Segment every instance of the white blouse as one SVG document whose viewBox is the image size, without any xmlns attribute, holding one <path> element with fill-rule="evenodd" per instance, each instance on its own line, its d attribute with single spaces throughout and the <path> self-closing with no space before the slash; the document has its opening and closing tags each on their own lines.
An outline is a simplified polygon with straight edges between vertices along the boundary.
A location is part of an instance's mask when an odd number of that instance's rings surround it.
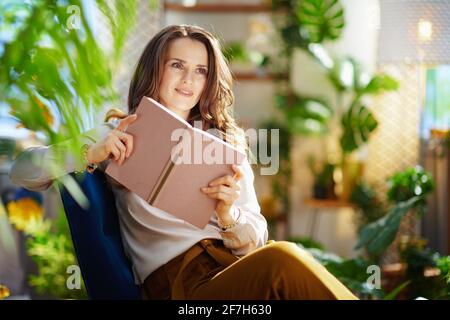
<svg viewBox="0 0 450 320">
<path fill-rule="evenodd" d="M 197 227 L 149 204 L 134 193 L 123 187 L 112 183 L 112 189 L 115 197 L 123 243 L 126 253 L 132 263 L 136 284 L 143 283 L 146 277 L 158 268 L 185 251 L 199 241 L 206 238 L 222 239 L 226 247 L 232 249 L 233 254 L 241 256 L 265 244 L 268 238 L 267 223 L 260 210 L 254 187 L 254 173 L 249 163 L 246 159 L 241 167 L 244 175 L 238 183 L 241 188 L 239 198 L 234 202 L 233 211 L 238 223 L 233 227 L 222 232 L 219 227 L 216 214 L 212 213 L 209 224 L 203 229 Z M 73 158 L 67 150 L 71 141 L 65 141 L 51 146 L 32 147 L 21 153 L 14 162 L 10 172 L 10 179 L 16 184 L 31 190 L 38 191 L 46 190 L 56 178 L 69 173 L 83 170 L 83 163 Z M 113 127 L 110 123 L 106 123 L 81 135 L 82 143 L 94 143 L 103 137 Z M 51 173 L 48 165 L 55 161 L 57 151 L 65 155 L 65 166 L 61 172 Z M 100 169 L 104 171 L 107 161 L 100 164 Z"/>
</svg>

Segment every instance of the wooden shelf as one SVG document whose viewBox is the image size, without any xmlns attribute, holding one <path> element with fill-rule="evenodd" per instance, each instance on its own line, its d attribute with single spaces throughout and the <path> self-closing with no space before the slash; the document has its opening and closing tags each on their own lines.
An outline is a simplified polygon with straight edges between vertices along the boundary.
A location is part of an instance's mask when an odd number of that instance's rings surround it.
<svg viewBox="0 0 450 320">
<path fill-rule="evenodd" d="M 316 209 L 337 208 L 353 208 L 357 207 L 354 204 L 344 201 L 336 199 L 323 199 L 307 198 L 309 199 L 305 199 L 304 203 L 308 206 Z"/>
<path fill-rule="evenodd" d="M 220 3 L 214 4 L 199 4 L 192 6 L 185 6 L 178 3 L 164 2 L 164 10 L 178 11 L 183 12 L 206 12 L 229 13 L 247 13 L 270 12 L 272 6 L 263 4 L 240 4 L 237 2 L 234 4 L 224 4 Z"/>
</svg>

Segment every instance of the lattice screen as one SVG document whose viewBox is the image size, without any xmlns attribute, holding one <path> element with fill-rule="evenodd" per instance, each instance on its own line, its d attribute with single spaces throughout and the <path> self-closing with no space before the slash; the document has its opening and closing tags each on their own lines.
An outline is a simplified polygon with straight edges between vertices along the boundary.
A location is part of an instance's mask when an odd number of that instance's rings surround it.
<svg viewBox="0 0 450 320">
<path fill-rule="evenodd" d="M 450 63 L 450 42 L 449 38 L 450 30 L 450 0 L 380 0 L 380 34 L 378 55 L 380 63 L 399 62 L 404 62 L 405 60 L 418 61 L 437 64 Z M 425 21 L 431 29 L 431 34 L 427 37 L 420 37 L 419 26 L 420 21 Z M 429 29 L 426 25 L 424 29 Z"/>
<path fill-rule="evenodd" d="M 390 93 L 386 93 L 374 98 L 371 111 L 374 113 L 379 123 L 378 127 L 369 142 L 369 155 L 367 161 L 367 169 L 365 173 L 368 182 L 373 183 L 381 195 L 387 191 L 386 179 L 395 172 L 417 164 L 419 159 L 419 124 L 420 120 L 419 95 L 419 67 L 415 65 L 398 64 L 380 66 L 378 71 L 389 74 L 401 82 L 399 90 Z"/>
<path fill-rule="evenodd" d="M 381 65 L 377 71 L 390 74 L 400 81 L 400 89 L 394 92 L 384 94 L 374 99 L 372 111 L 379 122 L 379 126 L 369 142 L 369 155 L 367 161 L 367 169 L 365 173 L 368 182 L 374 186 L 380 196 L 384 201 L 388 187 L 386 181 L 394 173 L 415 165 L 419 163 L 420 91 L 422 81 L 420 67 L 416 65 L 399 64 L 393 65 Z M 386 253 L 383 260 L 387 263 L 399 261 L 398 246 L 403 236 L 417 236 L 419 232 L 417 219 L 412 214 L 408 214 L 402 221 L 399 234 L 394 242 Z"/>
</svg>

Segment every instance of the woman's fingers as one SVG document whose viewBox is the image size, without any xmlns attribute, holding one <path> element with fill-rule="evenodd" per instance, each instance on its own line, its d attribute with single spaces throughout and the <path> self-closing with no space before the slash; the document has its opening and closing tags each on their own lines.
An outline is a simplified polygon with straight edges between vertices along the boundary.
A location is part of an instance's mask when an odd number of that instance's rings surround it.
<svg viewBox="0 0 450 320">
<path fill-rule="evenodd" d="M 137 115 L 135 114 L 133 114 L 128 116 L 122 120 L 120 122 L 116 129 L 119 131 L 123 132 L 126 130 L 127 126 L 133 122 L 137 119 Z"/>
<path fill-rule="evenodd" d="M 118 160 L 118 164 L 121 165 L 125 159 L 126 155 L 126 147 L 120 140 L 115 142 L 116 147 L 119 149 L 120 153 L 119 159 Z"/>
<path fill-rule="evenodd" d="M 236 180 L 232 176 L 228 175 L 221 177 L 212 181 L 209 185 L 209 186 L 226 185 L 238 190 L 240 190 L 240 188 Z"/>
<path fill-rule="evenodd" d="M 125 144 L 126 148 L 126 157 L 127 159 L 130 155 L 133 149 L 133 136 L 124 132 L 116 131 L 115 134 L 120 140 L 121 141 Z"/>
<path fill-rule="evenodd" d="M 113 135 L 110 139 L 107 144 L 107 151 L 108 153 L 113 155 L 114 156 L 114 160 L 118 162 L 118 164 L 121 164 L 125 158 L 126 152 L 126 147 L 118 137 Z"/>
<path fill-rule="evenodd" d="M 230 194 L 236 191 L 234 190 L 238 190 L 224 185 L 218 185 L 220 186 L 206 187 L 205 187 L 201 189 L 208 193 L 221 192 L 228 193 Z"/>
<path fill-rule="evenodd" d="M 210 198 L 221 200 L 228 204 L 232 204 L 235 200 L 239 198 L 240 192 L 241 191 L 226 186 L 220 185 L 222 186 L 208 187 L 201 188 L 202 191 L 207 194 Z"/>
<path fill-rule="evenodd" d="M 214 193 L 210 193 L 207 195 L 211 198 L 223 201 L 224 203 L 231 206 L 238 197 L 237 195 L 233 195 L 223 192 L 216 192 Z"/>
<path fill-rule="evenodd" d="M 114 130 L 109 133 L 109 135 L 106 143 L 107 147 L 111 148 L 111 145 L 115 145 L 119 150 L 121 153 L 121 157 L 124 159 L 119 159 L 120 164 L 126 159 L 124 158 L 128 158 L 131 153 L 133 149 L 133 136 L 116 130 Z M 123 156 L 122 154 L 123 151 Z"/>
<path fill-rule="evenodd" d="M 232 165 L 232 168 L 235 173 L 234 176 L 228 175 L 220 177 L 210 182 L 209 186 L 224 185 L 222 184 L 227 185 L 235 189 L 240 190 L 240 188 L 238 184 L 237 184 L 240 179 L 241 179 L 243 175 L 243 171 L 236 165 Z"/>
<path fill-rule="evenodd" d="M 115 161 L 119 161 L 118 160 L 120 157 L 120 151 L 117 146 L 113 143 L 112 142 L 108 148 L 109 150 L 109 154 L 112 154 Z"/>
<path fill-rule="evenodd" d="M 242 169 L 238 166 L 233 164 L 232 167 L 233 171 L 234 169 L 235 174 L 233 178 L 237 181 L 238 181 L 242 178 L 243 174 L 243 173 Z"/>
</svg>

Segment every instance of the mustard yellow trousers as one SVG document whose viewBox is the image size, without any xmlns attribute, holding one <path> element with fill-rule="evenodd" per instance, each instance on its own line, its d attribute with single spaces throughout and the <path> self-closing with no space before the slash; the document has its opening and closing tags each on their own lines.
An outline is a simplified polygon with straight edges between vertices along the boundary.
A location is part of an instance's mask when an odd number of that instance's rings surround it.
<svg viewBox="0 0 450 320">
<path fill-rule="evenodd" d="M 142 287 L 144 298 L 151 299 L 197 299 L 202 300 L 211 299 L 220 300 L 235 299 L 264 300 L 271 299 L 320 300 L 354 300 L 358 298 L 307 252 L 293 243 L 284 241 L 273 242 L 255 250 L 243 257 L 239 258 L 231 254 L 230 250 L 223 246 L 222 241 L 205 239 L 195 245 L 183 254 L 170 261 L 148 276 Z"/>
</svg>

